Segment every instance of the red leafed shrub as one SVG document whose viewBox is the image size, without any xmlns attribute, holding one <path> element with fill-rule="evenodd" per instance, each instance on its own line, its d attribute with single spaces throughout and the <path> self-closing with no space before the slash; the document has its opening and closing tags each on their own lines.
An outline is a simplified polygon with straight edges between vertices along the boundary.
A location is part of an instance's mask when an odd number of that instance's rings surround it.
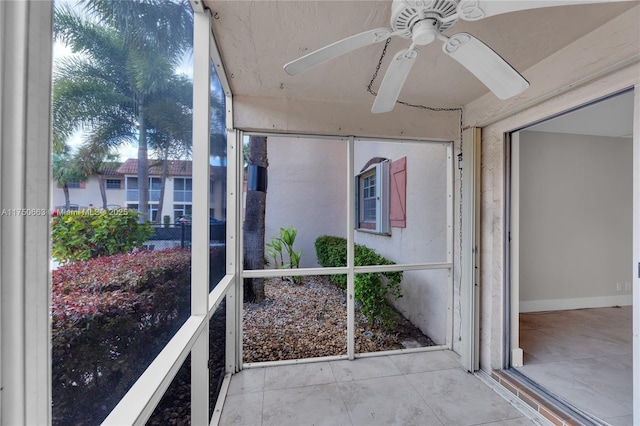
<svg viewBox="0 0 640 426">
<path fill-rule="evenodd" d="M 182 249 L 142 251 L 71 263 L 52 272 L 52 336 L 53 418 L 54 424 L 75 425 L 100 423 L 188 317 L 190 308 L 190 252 Z"/>
</svg>

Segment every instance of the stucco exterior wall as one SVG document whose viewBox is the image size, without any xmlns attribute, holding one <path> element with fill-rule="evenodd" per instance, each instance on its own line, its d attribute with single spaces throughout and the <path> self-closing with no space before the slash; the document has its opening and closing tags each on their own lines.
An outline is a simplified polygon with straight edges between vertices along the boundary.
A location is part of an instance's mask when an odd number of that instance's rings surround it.
<svg viewBox="0 0 640 426">
<path fill-rule="evenodd" d="M 85 188 L 69 188 L 69 194 L 70 204 L 78 205 L 81 208 L 102 208 L 102 199 L 100 193 L 98 177 L 92 176 L 85 182 Z M 107 201 L 108 205 L 117 205 L 125 207 L 124 193 L 124 189 L 106 189 Z M 52 204 L 53 208 L 65 205 L 65 198 L 63 189 L 57 186 L 54 181 L 52 192 Z M 124 188 L 124 182 L 121 187 Z"/>
<path fill-rule="evenodd" d="M 102 201 L 97 177 L 93 176 L 85 182 L 85 188 L 69 188 L 70 202 L 73 205 L 78 205 L 80 209 L 87 208 L 102 208 Z M 226 220 L 226 206 L 225 201 L 226 193 L 226 189 L 224 181 L 220 180 L 214 180 L 213 197 L 210 201 L 210 207 L 214 212 L 214 218 L 220 220 Z M 167 179 L 165 185 L 165 193 L 162 216 L 169 215 L 172 224 L 177 218 L 174 215 L 174 204 L 185 204 L 182 202 L 174 201 L 174 178 L 170 176 Z M 107 199 L 108 205 L 118 205 L 126 209 L 127 205 L 125 185 L 123 177 L 122 189 L 106 189 Z M 60 207 L 65 205 L 64 191 L 54 183 L 52 186 L 52 208 Z"/>
<path fill-rule="evenodd" d="M 369 247 L 385 257 L 399 264 L 446 262 L 448 246 L 447 235 L 447 205 L 449 201 L 447 191 L 447 144 L 426 142 L 388 142 L 356 141 L 354 153 L 354 167 L 356 174 L 372 157 L 383 157 L 394 161 L 403 157 L 407 157 L 406 218 L 406 228 L 391 227 L 391 235 L 382 235 L 356 230 L 354 239 L 356 243 Z M 395 307 L 438 344 L 445 344 L 447 324 L 448 276 L 447 271 L 414 271 L 405 273 L 401 286 L 404 297 L 392 303 Z"/>
<path fill-rule="evenodd" d="M 295 138 L 268 136 L 267 141 L 267 152 L 269 168 L 265 221 L 265 239 L 268 243 L 272 236 L 279 236 L 280 227 L 294 226 L 298 232 L 294 245 L 295 250 L 302 249 L 302 254 L 300 267 L 318 267 L 315 251 L 315 239 L 322 235 L 347 236 L 347 206 L 345 201 L 347 196 L 347 142 L 342 140 Z"/>
<path fill-rule="evenodd" d="M 486 371 L 502 368 L 505 355 L 503 344 L 505 305 L 504 297 L 506 248 L 505 225 L 505 133 L 522 128 L 532 123 L 635 85 L 640 84 L 640 65 L 637 60 L 640 53 L 640 34 L 637 24 L 640 20 L 640 5 L 583 37 L 525 72 L 525 77 L 534 83 L 528 90 L 514 99 L 501 102 L 488 94 L 465 106 L 464 125 L 482 127 L 482 144 L 481 225 L 482 229 L 481 264 L 480 367 Z"/>
<path fill-rule="evenodd" d="M 347 140 L 339 140 L 267 136 L 267 144 L 269 171 L 266 214 L 266 240 L 279 233 L 279 227 L 293 226 L 299 231 L 294 248 L 303 250 L 301 267 L 317 267 L 314 243 L 317 237 L 325 234 L 347 237 L 347 186 L 354 177 L 347 175 Z M 356 140 L 354 152 L 354 166 L 356 174 L 372 157 L 384 157 L 393 160 L 407 157 L 407 173 L 406 228 L 392 228 L 391 236 L 355 231 L 355 242 L 369 247 L 396 263 L 447 262 L 447 160 L 447 142 L 379 142 Z M 393 303 L 401 312 L 440 345 L 446 342 L 448 292 L 450 292 L 448 271 L 412 271 L 405 273 L 402 285 L 404 297 Z"/>
</svg>

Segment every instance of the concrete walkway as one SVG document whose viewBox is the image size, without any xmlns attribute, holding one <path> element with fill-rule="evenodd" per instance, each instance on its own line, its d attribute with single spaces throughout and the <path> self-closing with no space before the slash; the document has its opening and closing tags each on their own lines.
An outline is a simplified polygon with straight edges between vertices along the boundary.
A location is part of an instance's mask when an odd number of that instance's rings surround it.
<svg viewBox="0 0 640 426">
<path fill-rule="evenodd" d="M 449 351 L 435 351 L 346 360 L 247 369 L 233 376 L 221 416 L 221 425 L 410 425 L 487 425 L 520 426 L 537 424 L 499 395 L 477 377 L 461 369 L 457 355 Z"/>
</svg>

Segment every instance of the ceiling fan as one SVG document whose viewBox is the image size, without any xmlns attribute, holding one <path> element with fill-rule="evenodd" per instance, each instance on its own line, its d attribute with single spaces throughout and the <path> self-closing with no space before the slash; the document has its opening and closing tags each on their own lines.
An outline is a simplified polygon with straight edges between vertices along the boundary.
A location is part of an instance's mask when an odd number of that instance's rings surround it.
<svg viewBox="0 0 640 426">
<path fill-rule="evenodd" d="M 473 21 L 500 14 L 523 10 L 564 5 L 607 2 L 604 0 L 560 1 L 551 0 L 393 0 L 391 15 L 391 28 L 377 28 L 354 35 L 314 51 L 285 65 L 284 70 L 290 75 L 297 75 L 319 64 L 360 48 L 384 41 L 393 35 L 412 40 L 409 47 L 398 52 L 394 57 L 385 74 L 372 108 L 372 113 L 383 113 L 393 110 L 403 85 L 418 55 L 418 47 L 432 43 L 437 39 L 443 42 L 442 50 L 465 67 L 493 92 L 499 99 L 507 99 L 521 93 L 529 87 L 527 80 L 493 50 L 471 34 L 463 32 L 448 36 L 442 33 L 454 25 L 458 20 Z"/>
</svg>

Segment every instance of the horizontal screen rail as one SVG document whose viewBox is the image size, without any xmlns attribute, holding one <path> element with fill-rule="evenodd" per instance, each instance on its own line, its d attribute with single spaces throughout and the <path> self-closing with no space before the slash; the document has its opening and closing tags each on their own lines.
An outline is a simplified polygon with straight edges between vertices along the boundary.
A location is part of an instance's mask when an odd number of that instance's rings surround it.
<svg viewBox="0 0 640 426">
<path fill-rule="evenodd" d="M 275 269 L 253 270 L 246 270 L 242 272 L 242 278 L 251 278 L 291 276 L 331 275 L 346 274 L 350 271 L 348 267 L 331 267 L 327 268 L 313 268 L 291 269 Z M 452 268 L 452 262 L 443 262 L 441 263 L 425 263 L 403 264 L 357 266 L 353 269 L 355 273 L 365 273 L 386 272 L 399 271 L 422 270 L 440 270 Z"/>
<path fill-rule="evenodd" d="M 279 277 L 284 276 L 300 276 L 323 275 L 329 275 L 346 274 L 350 271 L 348 267 L 330 267 L 326 268 L 318 268 L 284 269 L 275 269 L 253 270 L 245 270 L 241 273 L 243 278 Z"/>
<path fill-rule="evenodd" d="M 355 273 L 364 273 L 387 272 L 400 271 L 423 270 L 443 270 L 452 268 L 452 263 L 448 262 L 441 263 L 426 263 L 404 264 L 379 265 L 363 266 L 357 266 L 353 269 Z"/>
</svg>

